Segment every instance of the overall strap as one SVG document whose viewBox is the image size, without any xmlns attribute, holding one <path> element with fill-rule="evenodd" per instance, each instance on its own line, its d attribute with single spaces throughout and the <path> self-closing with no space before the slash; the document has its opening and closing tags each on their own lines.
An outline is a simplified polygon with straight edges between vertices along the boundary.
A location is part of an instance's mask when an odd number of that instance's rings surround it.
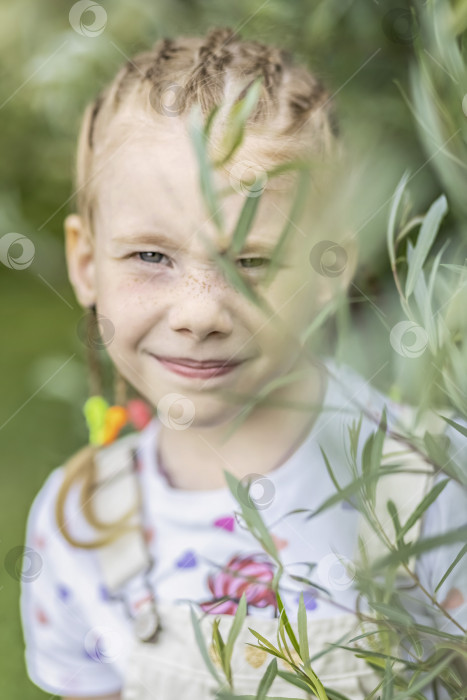
<svg viewBox="0 0 467 700">
<path fill-rule="evenodd" d="M 128 522 L 134 529 L 119 536 L 111 543 L 96 550 L 105 584 L 110 593 L 114 594 L 132 578 L 148 568 L 149 562 L 142 524 L 140 487 L 134 467 L 136 453 L 140 437 L 139 432 L 134 432 L 118 439 L 114 442 L 98 450 L 96 454 L 96 468 L 97 484 L 94 496 L 94 509 L 99 519 L 111 523 L 116 521 L 133 509 L 134 513 Z"/>
</svg>

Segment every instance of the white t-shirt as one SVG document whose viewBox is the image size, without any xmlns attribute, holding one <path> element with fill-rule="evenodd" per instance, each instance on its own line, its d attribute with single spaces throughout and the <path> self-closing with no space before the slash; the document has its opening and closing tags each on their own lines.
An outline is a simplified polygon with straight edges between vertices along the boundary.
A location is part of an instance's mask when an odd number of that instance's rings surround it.
<svg viewBox="0 0 467 700">
<path fill-rule="evenodd" d="M 110 597 L 104 585 L 95 550 L 73 548 L 61 535 L 54 514 L 55 497 L 65 474 L 63 465 L 53 470 L 34 499 L 28 518 L 25 546 L 32 550 L 23 567 L 20 607 L 26 647 L 25 656 L 29 677 L 41 689 L 58 695 L 89 696 L 118 692 L 122 687 L 134 633 L 126 605 L 133 609 L 144 595 L 138 579 L 127 584 L 128 603 Z M 348 502 L 341 502 L 308 521 L 305 516 L 336 492 L 319 447 L 325 452 L 341 485 L 350 481 L 348 425 L 361 416 L 354 399 L 377 415 L 387 405 L 390 425 L 398 409 L 350 369 L 329 364 L 339 380 L 329 379 L 322 411 L 307 438 L 287 461 L 270 473 L 249 492 L 274 539 L 286 572 L 280 590 L 287 612 L 296 621 L 299 593 L 303 590 L 308 616 L 326 618 L 354 610 L 357 595 L 346 569 L 338 562 L 355 557 L 359 513 Z M 273 602 L 263 582 L 272 578 L 270 561 L 255 538 L 234 515 L 241 509 L 228 488 L 191 492 L 172 488 L 156 459 L 160 422 L 155 416 L 139 436 L 139 473 L 142 487 L 146 540 L 156 563 L 148 576 L 157 600 L 194 601 L 204 609 L 227 593 L 239 599 L 239 580 L 224 570 L 228 567 L 257 578 L 259 584 L 251 584 L 247 595 L 249 615 L 273 617 Z M 452 480 L 426 513 L 421 535 L 428 536 L 467 525 L 467 490 Z M 461 624 L 467 626 L 467 578 L 463 559 L 437 592 L 438 600 L 445 603 L 451 615 Z M 426 553 L 418 558 L 416 571 L 422 583 L 431 592 L 462 547 L 461 543 Z M 81 513 L 77 489 L 72 489 L 65 511 L 75 537 L 85 540 L 95 535 Z M 449 432 L 458 464 L 465 464 L 466 442 L 455 430 Z M 363 417 L 357 458 L 375 424 Z M 333 598 L 294 579 L 290 575 L 304 577 L 327 589 Z M 212 608 L 212 613 L 236 613 L 235 601 Z M 453 623 L 446 624 L 444 618 L 440 623 L 445 631 L 460 634 Z M 284 516 L 297 508 L 308 512 Z"/>
</svg>

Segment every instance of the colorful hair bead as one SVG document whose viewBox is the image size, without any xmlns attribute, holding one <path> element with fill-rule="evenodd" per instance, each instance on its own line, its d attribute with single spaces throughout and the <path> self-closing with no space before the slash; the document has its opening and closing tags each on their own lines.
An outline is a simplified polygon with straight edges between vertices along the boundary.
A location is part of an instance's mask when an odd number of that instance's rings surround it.
<svg viewBox="0 0 467 700">
<path fill-rule="evenodd" d="M 97 446 L 110 444 L 116 439 L 124 426 L 131 422 L 137 430 L 142 430 L 152 418 L 152 414 L 149 405 L 141 399 L 134 399 L 129 401 L 126 408 L 118 405 L 110 406 L 102 396 L 96 395 L 87 399 L 84 405 L 83 412 L 85 416 L 89 431 L 89 439 L 90 443 Z"/>
</svg>

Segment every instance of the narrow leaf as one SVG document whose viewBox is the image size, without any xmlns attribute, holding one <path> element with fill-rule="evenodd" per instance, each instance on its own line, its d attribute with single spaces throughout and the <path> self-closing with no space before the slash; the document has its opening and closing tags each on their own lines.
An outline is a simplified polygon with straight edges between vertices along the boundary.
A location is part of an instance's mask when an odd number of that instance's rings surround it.
<svg viewBox="0 0 467 700">
<path fill-rule="evenodd" d="M 422 500 L 415 509 L 397 535 L 397 539 L 401 539 L 415 523 L 424 513 L 428 508 L 436 499 L 440 493 L 444 490 L 450 479 L 445 479 L 434 486 L 430 491 Z"/>
<path fill-rule="evenodd" d="M 256 696 L 256 700 L 265 700 L 266 695 L 272 684 L 277 674 L 277 662 L 275 658 L 273 658 L 267 668 L 259 684 Z"/>
<path fill-rule="evenodd" d="M 448 209 L 446 197 L 442 194 L 431 206 L 425 217 L 418 236 L 413 258 L 408 274 L 406 283 L 405 294 L 407 299 L 413 292 L 417 278 L 422 269 L 429 251 L 438 232 L 440 224 Z"/>
<path fill-rule="evenodd" d="M 214 665 L 209 655 L 205 642 L 204 636 L 201 630 L 199 622 L 194 611 L 192 607 L 190 607 L 190 611 L 192 624 L 195 634 L 195 638 L 204 661 L 208 669 L 217 682 L 222 686 L 222 681 L 216 670 Z"/>
</svg>

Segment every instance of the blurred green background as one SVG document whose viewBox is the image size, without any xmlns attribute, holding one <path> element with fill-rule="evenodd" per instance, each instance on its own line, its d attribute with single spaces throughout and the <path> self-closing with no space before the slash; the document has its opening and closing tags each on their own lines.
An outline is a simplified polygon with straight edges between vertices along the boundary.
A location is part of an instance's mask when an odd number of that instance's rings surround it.
<svg viewBox="0 0 467 700">
<path fill-rule="evenodd" d="M 406 168 L 415 174 L 410 185 L 416 213 L 423 213 L 445 187 L 442 168 L 420 135 L 420 129 L 398 86 L 410 93 L 410 67 L 415 64 L 415 43 L 424 39 L 419 15 L 426 4 L 384 0 L 239 0 L 229 3 L 218 0 L 144 0 L 103 2 L 81 13 L 81 30 L 71 27 L 68 14 L 73 4 L 61 0 L 0 2 L 0 149 L 0 238 L 10 232 L 25 236 L 35 245 L 34 260 L 25 269 L 13 269 L 0 262 L 2 400 L 0 404 L 0 458 L 3 485 L 0 492 L 2 579 L 0 588 L 1 644 L 0 696 L 12 700 L 30 700 L 46 697 L 26 676 L 18 605 L 19 577 L 5 570 L 4 559 L 13 548 L 23 544 L 29 505 L 49 473 L 88 440 L 81 407 L 87 396 L 85 349 L 76 330 L 83 315 L 67 278 L 63 241 L 63 219 L 74 207 L 72 180 L 77 132 L 84 107 L 132 54 L 147 48 L 160 37 L 181 34 L 199 34 L 216 25 L 235 27 L 242 36 L 288 49 L 320 75 L 334 96 L 343 135 L 348 134 L 369 164 L 365 188 L 359 192 L 364 254 L 351 294 L 368 300 L 367 304 L 353 304 L 341 353 L 368 378 L 380 364 L 377 350 L 382 327 L 373 305 L 386 316 L 389 327 L 399 319 L 398 302 L 393 290 L 384 240 L 390 197 Z M 402 389 L 410 390 L 401 378 L 411 378 L 408 363 L 396 355 L 375 382 L 388 391 L 398 376 Z M 453 199 L 444 230 L 454 255 L 462 248 L 461 204 Z M 443 76 L 433 60 L 436 80 L 445 79 L 445 102 L 453 101 L 454 121 L 465 121 L 459 96 L 466 93 L 464 85 L 450 85 L 450 75 Z M 464 28 L 466 15 L 464 2 L 452 3 L 460 29 Z M 104 18 L 99 31 L 85 30 Z"/>
</svg>

